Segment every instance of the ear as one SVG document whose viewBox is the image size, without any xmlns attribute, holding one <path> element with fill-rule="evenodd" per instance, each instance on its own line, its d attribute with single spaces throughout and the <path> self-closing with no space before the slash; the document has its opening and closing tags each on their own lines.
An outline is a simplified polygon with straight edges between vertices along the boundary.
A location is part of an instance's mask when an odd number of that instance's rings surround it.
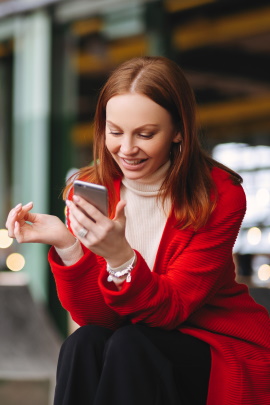
<svg viewBox="0 0 270 405">
<path fill-rule="evenodd" d="M 174 143 L 180 143 L 182 140 L 182 136 L 180 132 L 177 132 L 174 137 L 172 141 Z"/>
</svg>

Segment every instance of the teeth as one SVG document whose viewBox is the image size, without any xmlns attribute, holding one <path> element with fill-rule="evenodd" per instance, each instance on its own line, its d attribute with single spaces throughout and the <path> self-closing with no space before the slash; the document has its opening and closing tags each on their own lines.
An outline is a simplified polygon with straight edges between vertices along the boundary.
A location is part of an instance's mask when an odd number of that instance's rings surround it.
<svg viewBox="0 0 270 405">
<path fill-rule="evenodd" d="M 131 165 L 136 165 L 142 162 L 143 160 L 144 159 L 137 160 L 133 160 L 123 159 L 125 162 Z"/>
</svg>

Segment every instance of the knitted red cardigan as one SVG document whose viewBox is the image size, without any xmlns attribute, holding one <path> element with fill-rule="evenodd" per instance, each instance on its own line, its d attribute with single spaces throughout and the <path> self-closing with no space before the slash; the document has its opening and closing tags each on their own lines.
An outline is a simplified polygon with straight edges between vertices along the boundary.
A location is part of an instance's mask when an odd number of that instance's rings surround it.
<svg viewBox="0 0 270 405">
<path fill-rule="evenodd" d="M 106 264 L 103 258 L 97 256 L 83 246 L 85 254 L 76 264 L 65 268 L 53 247 L 49 253 L 49 260 L 56 282 L 59 298 L 63 306 L 79 325 L 96 324 L 115 329 L 120 326 L 127 316 L 133 323 L 142 322 L 149 326 L 167 329 L 176 329 L 196 337 L 210 344 L 211 348 L 212 362 L 207 405 L 270 405 L 270 323 L 267 311 L 252 299 L 246 286 L 236 283 L 232 251 L 245 211 L 246 205 L 244 192 L 241 186 L 232 184 L 228 174 L 220 169 L 214 168 L 212 173 L 218 192 L 218 203 L 207 224 L 197 232 L 191 229 L 180 230 L 175 227 L 176 221 L 173 215 L 169 217 L 159 246 L 153 271 L 151 272 L 142 256 L 137 252 L 137 263 L 133 270 L 131 283 L 125 283 L 119 292 L 113 284 L 107 282 Z M 119 192 L 120 182 L 115 184 Z"/>
</svg>

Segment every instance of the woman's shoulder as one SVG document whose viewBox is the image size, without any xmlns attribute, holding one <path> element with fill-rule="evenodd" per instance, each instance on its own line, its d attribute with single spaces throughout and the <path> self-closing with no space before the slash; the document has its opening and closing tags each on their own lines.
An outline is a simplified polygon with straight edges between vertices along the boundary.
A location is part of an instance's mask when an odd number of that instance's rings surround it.
<svg viewBox="0 0 270 405">
<path fill-rule="evenodd" d="M 242 209 L 246 210 L 246 196 L 244 190 L 242 186 L 230 173 L 223 169 L 215 166 L 212 170 L 211 174 L 216 187 L 218 198 L 216 203 L 233 208 L 235 210 Z"/>
</svg>

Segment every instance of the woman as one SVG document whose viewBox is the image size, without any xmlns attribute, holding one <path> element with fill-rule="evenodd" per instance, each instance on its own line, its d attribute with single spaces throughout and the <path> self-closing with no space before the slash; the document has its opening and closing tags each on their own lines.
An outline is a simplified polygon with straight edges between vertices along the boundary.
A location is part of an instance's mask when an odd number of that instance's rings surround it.
<svg viewBox="0 0 270 405">
<path fill-rule="evenodd" d="M 55 399 L 55 405 L 92 404 L 97 405 L 148 404 L 270 405 L 270 327 L 268 313 L 249 296 L 247 287 L 236 283 L 232 251 L 246 208 L 246 203 L 240 176 L 207 156 L 202 150 L 197 137 L 194 96 L 181 70 L 174 62 L 162 57 L 141 57 L 126 62 L 114 71 L 102 90 L 98 101 L 95 120 L 95 165 L 79 171 L 76 178 L 104 185 L 109 189 L 110 218 L 106 217 L 84 199 L 73 194 L 72 182 L 66 187 L 68 229 L 57 217 L 29 213 L 34 204 L 19 205 L 10 212 L 7 222 L 8 234 L 21 242 L 39 242 L 53 245 L 49 253 L 49 260 L 56 282 L 61 303 L 81 327 L 64 341 L 59 358 Z"/>
</svg>

